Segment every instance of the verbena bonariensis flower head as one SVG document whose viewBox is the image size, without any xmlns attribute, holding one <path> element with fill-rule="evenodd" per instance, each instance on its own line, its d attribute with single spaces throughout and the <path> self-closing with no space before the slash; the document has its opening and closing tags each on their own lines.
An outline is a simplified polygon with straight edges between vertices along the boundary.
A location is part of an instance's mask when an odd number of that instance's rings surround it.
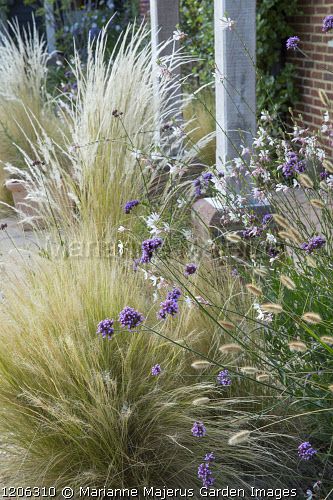
<svg viewBox="0 0 333 500">
<path fill-rule="evenodd" d="M 159 304 L 161 308 L 157 316 L 161 319 L 166 319 L 166 318 L 168 314 L 172 316 L 173 316 L 178 313 L 179 308 L 178 303 L 176 299 L 167 299 Z"/>
<path fill-rule="evenodd" d="M 211 172 L 207 172 L 202 175 L 202 178 L 205 184 L 208 185 L 209 181 L 211 181 L 213 177 L 213 174 Z"/>
<path fill-rule="evenodd" d="M 326 33 L 331 30 L 333 29 L 333 15 L 328 15 L 323 19 L 322 30 L 322 31 Z"/>
<path fill-rule="evenodd" d="M 161 238 L 154 238 L 143 241 L 142 246 L 142 255 L 140 261 L 142 263 L 149 263 L 151 260 L 155 251 L 162 245 L 163 241 Z"/>
<path fill-rule="evenodd" d="M 206 429 L 203 423 L 204 422 L 196 421 L 195 421 L 191 430 L 193 436 L 196 437 L 204 437 L 206 434 Z"/>
<path fill-rule="evenodd" d="M 201 187 L 202 189 L 201 182 L 200 178 L 198 178 L 193 181 L 193 185 L 195 189 L 194 190 L 196 196 L 200 196 L 202 194 Z"/>
<path fill-rule="evenodd" d="M 212 472 L 210 468 L 210 463 L 203 463 L 199 465 L 198 470 L 198 478 L 202 481 L 202 485 L 207 488 L 213 486 L 215 479 L 212 475 Z"/>
<path fill-rule="evenodd" d="M 266 214 L 263 216 L 262 223 L 263 225 L 267 225 L 273 218 L 272 214 Z"/>
<path fill-rule="evenodd" d="M 184 273 L 187 277 L 194 274 L 196 272 L 197 268 L 197 266 L 193 263 L 188 263 L 190 264 L 186 264 L 185 268 L 185 272 Z"/>
<path fill-rule="evenodd" d="M 305 165 L 303 161 L 298 158 L 297 154 L 291 151 L 289 151 L 286 156 L 286 160 L 284 164 L 281 165 L 283 175 L 287 178 L 291 177 L 296 174 L 304 172 L 305 168 Z"/>
<path fill-rule="evenodd" d="M 324 238 L 320 236 L 314 236 L 307 242 L 302 243 L 301 245 L 301 249 L 305 250 L 308 254 L 312 253 L 314 250 L 319 249 L 324 246 L 326 242 Z"/>
<path fill-rule="evenodd" d="M 217 382 L 219 385 L 226 386 L 230 386 L 231 384 L 231 378 L 229 377 L 229 373 L 227 369 L 220 371 L 217 377 Z"/>
<path fill-rule="evenodd" d="M 167 299 L 174 300 L 178 301 L 180 297 L 182 294 L 181 290 L 178 288 L 174 287 L 171 291 L 167 293 Z"/>
<path fill-rule="evenodd" d="M 291 49 L 296 50 L 298 47 L 299 41 L 300 43 L 300 38 L 297 36 L 291 36 L 293 37 L 289 37 L 286 42 L 286 47 L 289 51 Z"/>
<path fill-rule="evenodd" d="M 209 452 L 211 453 L 207 453 L 204 458 L 204 461 L 207 462 L 211 462 L 215 460 L 215 456 L 214 456 L 213 452 Z"/>
<path fill-rule="evenodd" d="M 140 202 L 139 200 L 132 200 L 125 203 L 124 210 L 125 214 L 129 214 L 133 208 L 137 206 Z"/>
<path fill-rule="evenodd" d="M 317 450 L 314 449 L 310 443 L 311 442 L 304 442 L 300 444 L 298 448 L 298 454 L 301 459 L 304 460 L 308 461 L 309 460 L 316 454 L 317 454 Z"/>
<path fill-rule="evenodd" d="M 130 330 L 140 325 L 144 320 L 144 316 L 133 308 L 127 306 L 120 312 L 119 317 L 119 321 L 122 327 L 127 329 Z"/>
<path fill-rule="evenodd" d="M 113 326 L 114 320 L 109 318 L 106 318 L 98 323 L 97 330 L 96 334 L 101 334 L 103 338 L 108 337 L 110 340 L 114 332 L 114 330 Z"/>
<path fill-rule="evenodd" d="M 151 370 L 151 374 L 154 376 L 158 376 L 161 372 L 161 368 L 160 364 L 157 364 L 153 366 Z"/>
</svg>

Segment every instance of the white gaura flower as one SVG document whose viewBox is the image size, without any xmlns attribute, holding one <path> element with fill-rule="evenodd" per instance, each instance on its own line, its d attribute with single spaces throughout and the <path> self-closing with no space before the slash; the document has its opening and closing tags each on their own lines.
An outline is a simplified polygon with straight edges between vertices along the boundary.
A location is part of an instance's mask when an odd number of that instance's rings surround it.
<svg viewBox="0 0 333 500">
<path fill-rule="evenodd" d="M 275 186 L 275 191 L 278 192 L 280 191 L 285 192 L 289 189 L 289 187 L 281 183 L 280 183 Z"/>
<path fill-rule="evenodd" d="M 187 36 L 187 34 L 177 29 L 173 33 L 173 40 L 178 41 L 184 40 Z"/>
<path fill-rule="evenodd" d="M 235 24 L 235 21 L 228 17 L 226 17 L 224 16 L 221 20 L 222 24 L 224 29 L 229 28 L 227 29 L 232 30 Z"/>
<path fill-rule="evenodd" d="M 134 149 L 131 154 L 132 154 L 132 155 L 135 159 L 139 159 L 141 158 L 143 153 L 142 152 L 142 151 L 138 149 Z"/>
<path fill-rule="evenodd" d="M 147 217 L 143 217 L 144 220 L 151 234 L 158 234 L 161 232 L 159 228 L 157 226 L 158 221 L 159 223 L 160 217 L 158 213 L 154 212 Z"/>
<path fill-rule="evenodd" d="M 181 208 L 185 206 L 186 204 L 186 199 L 182 198 L 183 199 L 179 198 L 177 200 L 177 204 L 179 208 Z"/>
<path fill-rule="evenodd" d="M 192 308 L 193 306 L 193 301 L 190 297 L 186 295 L 185 298 L 185 303 L 187 304 L 188 308 Z"/>
<path fill-rule="evenodd" d="M 273 317 L 272 313 L 267 313 L 263 311 L 262 310 L 259 304 L 260 303 L 255 303 L 254 302 L 253 307 L 257 312 L 257 318 L 259 321 L 268 322 L 266 323 L 271 322 L 273 321 Z"/>
<path fill-rule="evenodd" d="M 267 242 L 272 243 L 276 243 L 277 241 L 274 235 L 270 233 L 267 233 L 266 238 Z"/>
<path fill-rule="evenodd" d="M 124 246 L 121 240 L 118 240 L 118 252 L 120 256 L 122 256 L 124 252 Z"/>
<path fill-rule="evenodd" d="M 126 229 L 124 226 L 119 226 L 117 230 L 117 231 L 121 233 L 127 230 Z"/>
</svg>

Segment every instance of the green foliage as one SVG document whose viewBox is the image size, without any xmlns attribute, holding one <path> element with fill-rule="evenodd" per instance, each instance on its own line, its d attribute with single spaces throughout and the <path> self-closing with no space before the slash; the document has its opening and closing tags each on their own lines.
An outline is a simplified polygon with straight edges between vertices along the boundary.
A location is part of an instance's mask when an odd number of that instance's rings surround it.
<svg viewBox="0 0 333 500">
<path fill-rule="evenodd" d="M 257 7 L 257 65 L 258 71 L 257 94 L 258 114 L 263 110 L 268 110 L 270 114 L 278 113 L 283 115 L 297 98 L 294 76 L 294 66 L 290 63 L 284 64 L 284 56 L 283 43 L 286 38 L 294 34 L 290 24 L 290 18 L 297 13 L 299 8 L 297 0 L 259 0 Z M 199 86 L 212 80 L 212 73 L 214 69 L 214 3 L 209 0 L 181 0 L 181 28 L 188 36 L 186 48 L 192 56 L 200 59 L 192 67 L 193 78 L 192 83 Z"/>
</svg>

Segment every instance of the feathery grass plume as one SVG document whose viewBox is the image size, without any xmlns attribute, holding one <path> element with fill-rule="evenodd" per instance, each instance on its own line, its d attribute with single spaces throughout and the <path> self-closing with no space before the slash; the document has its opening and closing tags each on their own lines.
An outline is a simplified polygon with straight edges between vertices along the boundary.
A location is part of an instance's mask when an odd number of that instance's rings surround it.
<svg viewBox="0 0 333 500">
<path fill-rule="evenodd" d="M 283 308 L 280 304 L 276 303 L 265 303 L 260 305 L 260 308 L 265 312 L 274 314 L 278 314 L 283 312 Z"/>
<path fill-rule="evenodd" d="M 57 220 L 59 227 L 73 226 L 79 222 L 95 229 L 103 241 L 109 236 L 114 240 L 114 232 L 123 224 L 129 229 L 124 237 L 130 239 L 130 231 L 142 225 L 137 217 L 128 217 L 123 210 L 123 201 L 146 198 L 150 202 L 155 196 L 166 205 L 176 193 L 170 186 L 170 176 L 168 172 L 169 156 L 173 156 L 175 162 L 187 166 L 199 155 L 201 143 L 186 148 L 182 137 L 174 139 L 170 145 L 170 133 L 162 132 L 156 135 L 173 116 L 176 121 L 183 99 L 180 80 L 175 76 L 169 80 L 157 77 L 159 70 L 153 57 L 149 30 L 143 24 L 137 29 L 130 25 L 121 36 L 110 58 L 106 60 L 107 29 L 103 29 L 98 40 L 89 40 L 87 64 L 83 64 L 76 51 L 72 71 L 77 82 L 77 97 L 63 116 L 69 131 L 66 145 L 60 148 L 50 140 L 45 131 L 45 139 L 36 149 L 35 155 L 47 165 L 51 175 L 42 176 L 35 168 L 29 166 L 24 177 L 31 202 L 38 204 L 39 218 L 52 228 Z M 188 57 L 177 51 L 171 57 L 159 55 L 162 62 L 168 65 L 171 72 L 189 61 Z M 63 167 L 60 152 L 67 155 L 69 166 Z M 27 165 L 32 165 L 27 152 L 26 157 Z M 157 50 L 163 52 L 164 45 Z M 60 187 L 63 196 L 59 197 Z M 79 202 L 73 204 L 73 198 Z"/>
<path fill-rule="evenodd" d="M 250 436 L 251 432 L 247 430 L 243 430 L 236 433 L 229 438 L 228 443 L 228 444 L 232 446 L 236 446 L 244 443 L 248 441 Z"/>
<path fill-rule="evenodd" d="M 330 160 L 326 159 L 323 160 L 323 165 L 326 171 L 328 171 L 328 172 L 333 174 L 333 164 Z"/>
<path fill-rule="evenodd" d="M 260 277 L 266 277 L 268 273 L 267 269 L 262 267 L 254 267 L 253 270 L 254 274 L 258 275 Z"/>
<path fill-rule="evenodd" d="M 327 93 L 322 89 L 318 89 L 318 91 L 319 97 L 322 103 L 325 107 L 326 108 L 330 108 L 330 99 L 328 97 Z"/>
<path fill-rule="evenodd" d="M 65 125 L 56 114 L 51 97 L 46 94 L 46 87 L 47 65 L 49 58 L 45 41 L 39 34 L 34 21 L 25 27 L 19 26 L 18 20 L 1 25 L 0 36 L 0 157 L 2 162 L 14 164 L 20 168 L 26 168 L 24 157 L 20 158 L 19 148 L 35 159 L 35 151 L 34 146 L 42 142 L 44 132 L 50 137 L 58 141 L 63 135 L 60 129 L 65 129 Z"/>
<path fill-rule="evenodd" d="M 314 258 L 310 256 L 306 256 L 306 261 L 309 266 L 310 267 L 314 269 L 317 268 L 317 264 Z"/>
<path fill-rule="evenodd" d="M 316 208 L 321 209 L 325 208 L 325 204 L 322 200 L 318 199 L 311 199 L 310 202 L 311 205 Z"/>
<path fill-rule="evenodd" d="M 296 244 L 302 242 L 303 240 L 302 236 L 299 232 L 299 231 L 295 229 L 295 228 L 290 225 L 288 225 L 288 233 L 293 237 L 291 238 Z"/>
<path fill-rule="evenodd" d="M 257 374 L 256 379 L 259 382 L 266 382 L 270 380 L 270 375 L 267 373 L 259 373 L 261 374 Z"/>
<path fill-rule="evenodd" d="M 274 221 L 283 228 L 288 228 L 288 223 L 284 217 L 283 217 L 279 214 L 272 214 L 273 216 Z"/>
<path fill-rule="evenodd" d="M 238 354 L 242 352 L 243 352 L 243 347 L 238 344 L 234 343 L 227 343 L 229 344 L 225 344 L 219 347 L 219 349 L 222 353 L 233 354 Z"/>
<path fill-rule="evenodd" d="M 240 371 L 245 374 L 250 375 L 255 375 L 258 371 L 259 370 L 255 367 L 251 366 L 242 366 L 244 367 L 240 367 Z"/>
<path fill-rule="evenodd" d="M 325 335 L 320 337 L 321 341 L 329 345 L 333 345 L 333 337 L 331 336 L 330 336 Z"/>
<path fill-rule="evenodd" d="M 241 487 L 248 475 L 277 473 L 285 478 L 291 473 L 285 463 L 284 449 L 290 437 L 277 446 L 271 432 L 258 431 L 259 439 L 238 453 L 227 446 L 228 438 L 243 426 L 250 425 L 254 417 L 249 408 L 257 408 L 256 398 L 252 395 L 245 411 L 242 398 L 226 398 L 215 384 L 204 385 L 190 372 L 188 352 L 143 329 L 138 333 L 129 334 L 118 329 L 116 323 L 112 341 L 104 341 L 96 332 L 96 324 L 104 317 L 116 317 L 127 303 L 146 314 L 146 327 L 156 325 L 155 311 L 150 311 L 151 293 L 141 273 L 133 273 L 132 268 L 120 259 L 75 259 L 57 260 L 28 258 L 30 269 L 15 268 L 1 288 L 7 299 L 0 309 L 0 430 L 2 446 L 6 446 L 6 459 L 1 461 L 1 479 L 4 484 L 12 484 L 19 468 L 21 480 L 49 486 L 129 488 L 144 484 L 167 484 L 171 487 L 195 488 L 198 480 L 193 472 L 203 456 L 202 442 L 193 438 L 190 431 L 194 421 L 203 421 L 207 429 L 204 446 L 216 455 L 224 456 L 223 479 Z M 188 335 L 193 326 L 179 320 L 171 331 L 162 324 L 163 332 L 174 340 Z M 158 360 L 163 360 L 164 375 L 157 385 L 150 369 Z M 195 405 L 191 404 L 207 389 L 213 405 Z M 189 316 L 197 313 L 184 309 L 183 313 Z M 272 421 L 267 414 L 265 422 Z"/>
<path fill-rule="evenodd" d="M 290 290 L 294 290 L 296 289 L 296 285 L 293 280 L 289 277 L 285 275 L 282 274 L 280 277 L 280 281 L 284 286 Z"/>
<path fill-rule="evenodd" d="M 261 296 L 263 292 L 262 293 L 262 289 L 257 286 L 253 284 L 246 284 L 246 287 L 249 292 L 256 296 Z"/>
<path fill-rule="evenodd" d="M 333 384 L 332 384 L 328 386 L 328 388 L 333 394 Z"/>
<path fill-rule="evenodd" d="M 319 324 L 322 320 L 321 316 L 319 314 L 312 312 L 308 312 L 304 314 L 301 317 L 302 320 L 310 324 Z"/>
<path fill-rule="evenodd" d="M 227 233 L 225 236 L 225 238 L 229 241 L 233 243 L 237 243 L 242 241 L 242 238 L 235 232 L 230 232 L 232 233 Z"/>
<path fill-rule="evenodd" d="M 208 361 L 204 360 L 197 360 L 191 363 L 191 367 L 195 369 L 196 370 L 204 370 L 212 366 L 212 363 Z"/>
<path fill-rule="evenodd" d="M 288 346 L 291 351 L 296 352 L 306 352 L 308 349 L 305 343 L 296 340 L 288 343 Z"/>
<path fill-rule="evenodd" d="M 288 231 L 280 231 L 279 230 L 278 235 L 281 239 L 287 240 L 294 241 L 296 242 L 294 237 L 292 233 Z"/>
<path fill-rule="evenodd" d="M 202 398 L 197 398 L 192 401 L 192 404 L 196 406 L 199 406 L 208 404 L 210 402 L 210 398 L 206 397 L 200 397 Z"/>
<path fill-rule="evenodd" d="M 222 327 L 223 328 L 227 330 L 234 330 L 236 328 L 234 324 L 230 322 L 226 321 L 221 321 L 219 322 Z"/>
<path fill-rule="evenodd" d="M 312 180 L 311 179 L 307 174 L 302 173 L 298 175 L 298 180 L 301 185 L 302 186 L 309 189 L 313 189 L 314 185 Z"/>
</svg>

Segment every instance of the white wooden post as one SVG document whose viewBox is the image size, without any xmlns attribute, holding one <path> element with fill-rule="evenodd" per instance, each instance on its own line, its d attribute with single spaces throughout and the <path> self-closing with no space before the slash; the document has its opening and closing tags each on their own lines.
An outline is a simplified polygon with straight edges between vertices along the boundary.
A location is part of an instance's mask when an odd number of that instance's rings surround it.
<svg viewBox="0 0 333 500">
<path fill-rule="evenodd" d="M 251 145 L 256 129 L 256 71 L 255 67 L 256 53 L 256 0 L 214 0 L 215 50 L 216 76 L 216 96 L 217 144 L 216 158 L 218 167 L 223 165 L 226 161 L 240 155 L 240 144 Z M 230 19 L 230 27 L 227 23 Z"/>
</svg>

